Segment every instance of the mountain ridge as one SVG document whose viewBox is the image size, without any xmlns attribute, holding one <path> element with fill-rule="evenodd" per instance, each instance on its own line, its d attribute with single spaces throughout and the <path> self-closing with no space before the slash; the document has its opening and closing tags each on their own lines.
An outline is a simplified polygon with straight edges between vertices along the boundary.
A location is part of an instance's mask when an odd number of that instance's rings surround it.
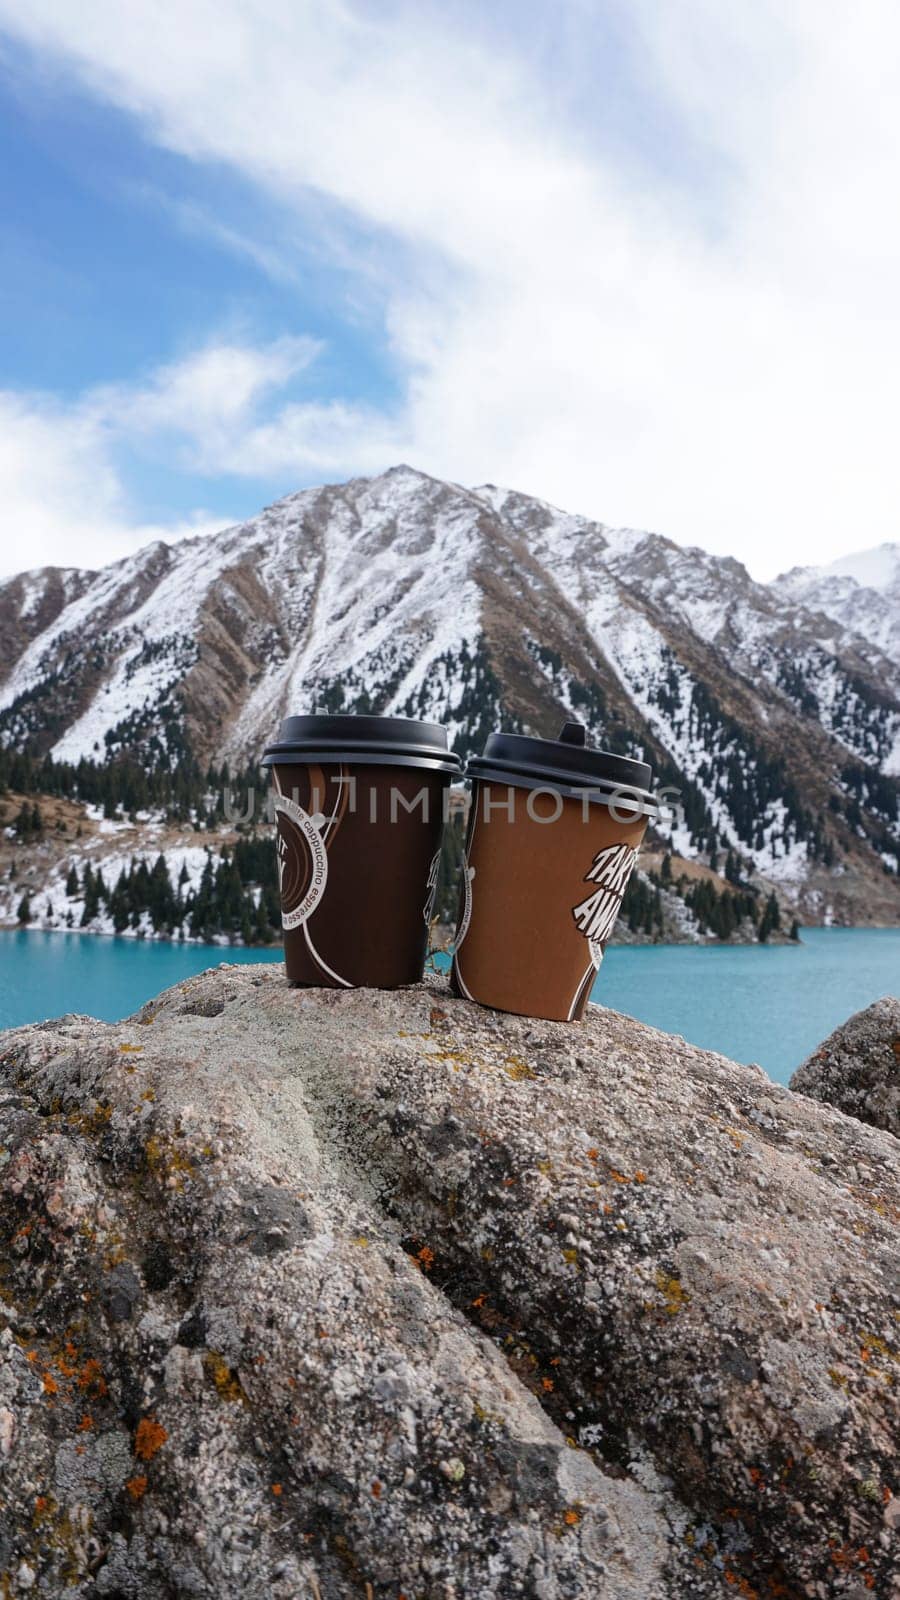
<svg viewBox="0 0 900 1600">
<path fill-rule="evenodd" d="M 468 490 L 401 464 L 380 476 L 296 491 L 244 523 L 169 546 L 160 540 L 101 570 L 41 569 L 0 583 L 0 745 L 63 761 L 123 759 L 130 751 L 143 763 L 176 762 L 185 754 L 237 764 L 255 759 L 287 710 L 369 710 L 443 720 L 460 750 L 473 751 L 501 723 L 551 736 L 565 717 L 579 716 L 597 741 L 652 760 L 659 780 L 682 790 L 683 808 L 669 841 L 684 856 L 712 864 L 732 850 L 746 875 L 774 884 L 808 921 L 900 921 L 898 785 L 900 770 L 900 636 L 857 620 L 870 602 L 858 583 L 851 614 L 819 604 L 823 585 L 856 581 L 797 573 L 760 585 L 740 563 L 639 530 L 617 529 L 494 484 Z"/>
</svg>

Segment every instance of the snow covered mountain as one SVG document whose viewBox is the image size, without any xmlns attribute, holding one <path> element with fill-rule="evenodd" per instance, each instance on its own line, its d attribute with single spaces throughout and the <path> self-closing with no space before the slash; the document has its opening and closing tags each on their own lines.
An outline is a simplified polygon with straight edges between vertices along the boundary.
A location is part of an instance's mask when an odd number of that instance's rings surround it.
<svg viewBox="0 0 900 1600">
<path fill-rule="evenodd" d="M 0 584 L 0 744 L 69 762 L 137 757 L 143 764 L 176 763 L 190 751 L 202 760 L 253 760 L 289 709 L 370 710 L 443 719 L 460 749 L 470 752 L 498 724 L 554 733 L 565 714 L 587 721 L 596 740 L 652 759 L 659 781 L 680 789 L 683 803 L 672 841 L 683 854 L 716 864 L 729 850 L 765 882 L 776 883 L 808 919 L 900 922 L 898 778 L 900 774 L 900 654 L 893 587 L 900 563 L 881 562 L 877 587 L 842 571 L 791 573 L 770 586 L 756 584 L 738 562 L 678 546 L 658 535 L 608 527 L 492 485 L 472 491 L 399 466 L 378 477 L 301 491 L 241 526 L 169 547 L 159 542 L 99 572 L 40 570 Z M 865 597 L 866 619 L 856 622 L 856 590 Z M 884 606 L 883 626 L 873 626 L 875 599 Z"/>
<path fill-rule="evenodd" d="M 822 612 L 847 631 L 867 640 L 890 658 L 900 669 L 900 543 L 886 543 L 821 567 L 795 568 L 777 579 L 773 587 L 788 600 L 799 602 L 808 609 Z"/>
</svg>

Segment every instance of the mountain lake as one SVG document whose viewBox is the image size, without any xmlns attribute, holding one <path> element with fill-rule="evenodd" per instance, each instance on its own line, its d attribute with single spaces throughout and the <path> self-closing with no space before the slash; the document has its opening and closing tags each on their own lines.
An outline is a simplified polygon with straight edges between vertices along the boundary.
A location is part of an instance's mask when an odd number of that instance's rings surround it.
<svg viewBox="0 0 900 1600">
<path fill-rule="evenodd" d="M 824 1037 L 854 1012 L 886 994 L 900 994 L 900 929 L 810 929 L 803 929 L 800 945 L 722 946 L 659 945 L 609 948 L 593 991 L 593 1000 L 742 1062 L 756 1062 L 781 1084 Z M 161 990 L 218 963 L 273 961 L 276 950 L 168 942 L 68 933 L 0 929 L 0 1029 L 76 1011 L 112 1021 L 130 1015 Z"/>
</svg>

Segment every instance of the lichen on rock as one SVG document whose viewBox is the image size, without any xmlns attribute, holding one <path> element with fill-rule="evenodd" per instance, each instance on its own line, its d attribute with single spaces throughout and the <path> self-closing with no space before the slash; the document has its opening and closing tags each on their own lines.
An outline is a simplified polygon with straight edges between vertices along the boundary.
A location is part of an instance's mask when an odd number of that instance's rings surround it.
<svg viewBox="0 0 900 1600">
<path fill-rule="evenodd" d="M 897 1477 L 900 1362 L 900 1191 L 893 1140 L 716 1056 L 595 1006 L 576 1028 L 497 1015 L 451 997 L 436 982 L 394 993 L 289 990 L 277 966 L 220 967 L 169 991 L 122 1025 L 70 1018 L 1 1035 L 0 1388 L 0 1575 L 4 1592 L 139 1597 L 420 1600 L 688 1600 L 688 1596 L 895 1596 L 900 1493 Z"/>
</svg>

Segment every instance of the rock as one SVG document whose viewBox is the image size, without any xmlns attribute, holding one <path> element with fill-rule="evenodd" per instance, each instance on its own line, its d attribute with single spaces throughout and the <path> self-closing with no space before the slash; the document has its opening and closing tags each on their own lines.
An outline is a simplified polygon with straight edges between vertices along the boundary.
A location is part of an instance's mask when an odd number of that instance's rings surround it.
<svg viewBox="0 0 900 1600">
<path fill-rule="evenodd" d="M 197 1596 L 201 1600 L 413 1600 L 693 1600 L 709 1596 L 896 1596 L 900 1340 L 900 1186 L 894 1140 L 730 1062 L 595 1006 L 577 1027 L 500 1016 L 451 997 L 437 981 L 395 993 L 290 990 L 276 965 L 223 967 L 178 986 L 118 1026 L 73 1017 L 0 1035 L 2 1173 L 0 1387 L 4 1444 L 0 1587 L 87 1600 Z"/>
<path fill-rule="evenodd" d="M 854 1015 L 831 1034 L 795 1072 L 791 1081 L 791 1089 L 838 1108 L 846 1114 L 900 1137 L 900 998 L 885 997 Z"/>
</svg>

